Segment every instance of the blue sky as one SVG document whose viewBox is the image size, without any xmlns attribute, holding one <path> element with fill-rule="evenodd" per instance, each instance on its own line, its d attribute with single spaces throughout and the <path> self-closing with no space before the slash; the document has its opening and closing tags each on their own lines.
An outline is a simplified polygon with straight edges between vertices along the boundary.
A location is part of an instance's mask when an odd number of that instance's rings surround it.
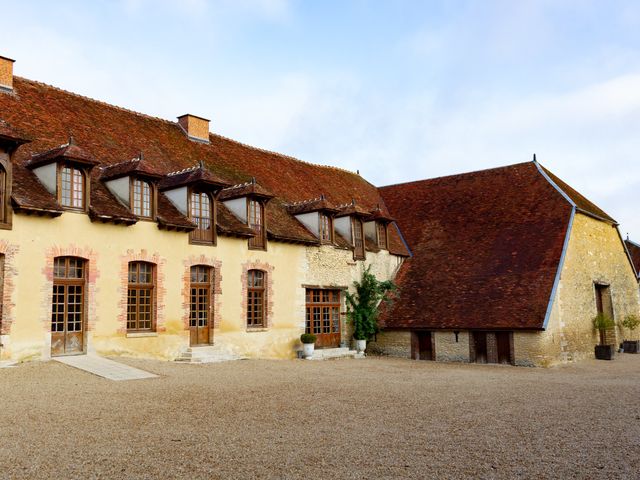
<svg viewBox="0 0 640 480">
<path fill-rule="evenodd" d="M 0 54 L 16 58 L 15 73 L 169 120 L 187 112 L 211 118 L 211 131 L 257 146 L 289 154 L 308 161 L 358 170 L 372 183 L 382 185 L 528 161 L 536 151 L 538 160 L 600 205 L 621 222 L 621 231 L 640 241 L 640 3 L 634 1 L 490 1 L 413 1 L 157 0 L 22 2 L 0 0 L 4 22 L 0 34 Z"/>
</svg>

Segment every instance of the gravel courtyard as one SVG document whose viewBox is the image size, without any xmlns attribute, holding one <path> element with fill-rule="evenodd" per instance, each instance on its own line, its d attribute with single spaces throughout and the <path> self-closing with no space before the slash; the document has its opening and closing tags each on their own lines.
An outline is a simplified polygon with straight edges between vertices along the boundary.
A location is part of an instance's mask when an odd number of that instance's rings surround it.
<svg viewBox="0 0 640 480">
<path fill-rule="evenodd" d="M 55 362 L 27 364 L 0 370 L 0 478 L 399 478 L 640 478 L 640 355 L 626 355 L 611 362 L 588 361 L 580 364 L 546 369 L 444 364 L 385 358 L 324 361 L 241 361 L 203 366 L 128 359 L 116 360 L 160 374 L 161 378 L 115 383 Z"/>
</svg>

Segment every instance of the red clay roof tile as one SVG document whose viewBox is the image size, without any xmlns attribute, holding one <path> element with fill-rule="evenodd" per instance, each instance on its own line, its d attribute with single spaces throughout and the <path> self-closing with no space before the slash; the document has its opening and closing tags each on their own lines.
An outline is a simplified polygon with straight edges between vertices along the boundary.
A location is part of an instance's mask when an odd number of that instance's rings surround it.
<svg viewBox="0 0 640 480">
<path fill-rule="evenodd" d="M 396 280 L 400 288 L 399 297 L 380 317 L 387 327 L 449 329 L 539 329 L 543 326 L 571 215 L 572 207 L 538 170 L 536 164 L 530 162 L 506 167 L 385 187 L 380 189 L 386 205 L 397 221 L 414 256 L 403 263 Z"/>
</svg>

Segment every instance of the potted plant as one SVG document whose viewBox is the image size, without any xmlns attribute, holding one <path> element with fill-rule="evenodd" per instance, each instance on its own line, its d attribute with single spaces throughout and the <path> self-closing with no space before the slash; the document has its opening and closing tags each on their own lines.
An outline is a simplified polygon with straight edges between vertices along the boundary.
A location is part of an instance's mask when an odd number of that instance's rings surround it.
<svg viewBox="0 0 640 480">
<path fill-rule="evenodd" d="M 627 329 L 632 333 L 640 324 L 640 318 L 636 315 L 627 315 L 621 323 L 622 326 Z M 640 340 L 623 340 L 623 351 L 626 353 L 640 353 Z"/>
<path fill-rule="evenodd" d="M 391 281 L 379 281 L 370 271 L 370 266 L 364 270 L 361 281 L 354 281 L 355 293 L 346 292 L 347 308 L 347 319 L 353 326 L 353 337 L 356 342 L 356 348 L 359 353 L 363 353 L 366 348 L 366 342 L 374 336 L 379 330 L 377 321 L 378 317 L 378 308 L 381 301 L 390 301 L 388 294 L 396 290 L 396 285 Z"/>
<path fill-rule="evenodd" d="M 303 345 L 303 355 L 305 359 L 312 359 L 315 347 L 315 343 L 317 338 L 316 335 L 309 333 L 305 333 L 301 335 L 300 339 Z"/>
<path fill-rule="evenodd" d="M 610 316 L 604 313 L 598 313 L 593 319 L 594 328 L 599 332 L 600 340 L 600 344 L 595 346 L 595 355 L 596 359 L 605 360 L 613 360 L 615 345 L 606 345 L 606 331 L 615 327 L 615 322 Z"/>
</svg>

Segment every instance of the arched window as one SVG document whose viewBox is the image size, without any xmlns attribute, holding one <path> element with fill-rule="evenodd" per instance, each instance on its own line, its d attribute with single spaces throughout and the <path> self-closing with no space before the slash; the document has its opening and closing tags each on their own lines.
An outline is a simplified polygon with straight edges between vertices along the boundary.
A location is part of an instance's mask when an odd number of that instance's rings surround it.
<svg viewBox="0 0 640 480">
<path fill-rule="evenodd" d="M 155 270 L 153 263 L 143 262 L 129 262 L 128 273 L 127 321 L 127 330 L 132 331 L 151 331 L 155 330 Z"/>
<path fill-rule="evenodd" d="M 197 226 L 195 230 L 191 232 L 191 241 L 198 243 L 214 243 L 215 239 L 215 227 L 213 219 L 213 204 L 210 195 L 204 192 L 192 192 L 190 196 L 190 218 Z"/>
<path fill-rule="evenodd" d="M 153 218 L 153 201 L 152 188 L 150 183 L 140 179 L 134 178 L 131 185 L 131 210 L 135 216 L 146 218 Z"/>
<path fill-rule="evenodd" d="M 247 325 L 249 328 L 254 327 L 265 327 L 265 296 L 266 298 L 265 292 L 266 272 L 259 270 L 249 270 L 247 277 Z"/>
<path fill-rule="evenodd" d="M 190 314 L 189 318 L 190 334 L 190 342 L 192 346 L 210 344 L 212 341 L 213 292 L 212 285 L 214 273 L 214 268 L 204 265 L 191 266 L 190 273 Z"/>
<path fill-rule="evenodd" d="M 66 165 L 61 165 L 60 170 L 58 189 L 58 202 L 65 208 L 81 210 L 85 210 L 85 180 L 83 171 L 72 166 Z"/>
</svg>

